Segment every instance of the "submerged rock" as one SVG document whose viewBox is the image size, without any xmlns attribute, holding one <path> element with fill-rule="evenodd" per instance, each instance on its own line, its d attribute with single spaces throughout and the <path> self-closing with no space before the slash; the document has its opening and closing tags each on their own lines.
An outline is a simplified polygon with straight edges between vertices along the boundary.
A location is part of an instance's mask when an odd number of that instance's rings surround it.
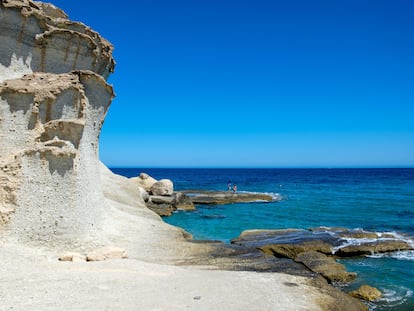
<svg viewBox="0 0 414 311">
<path fill-rule="evenodd" d="M 393 240 L 389 239 L 390 240 L 381 240 L 358 244 L 360 245 L 351 245 L 342 247 L 338 249 L 334 254 L 341 257 L 346 257 L 367 255 L 371 255 L 377 253 L 383 253 L 396 251 L 413 250 L 412 246 L 408 242 L 394 239 Z"/>
</svg>

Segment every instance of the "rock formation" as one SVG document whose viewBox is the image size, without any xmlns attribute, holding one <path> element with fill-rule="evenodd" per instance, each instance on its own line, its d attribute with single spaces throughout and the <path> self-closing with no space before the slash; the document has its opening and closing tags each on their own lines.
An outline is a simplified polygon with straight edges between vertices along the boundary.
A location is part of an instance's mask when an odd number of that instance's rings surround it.
<svg viewBox="0 0 414 311">
<path fill-rule="evenodd" d="M 266 202 L 279 201 L 281 197 L 273 197 L 270 195 L 262 193 L 246 192 L 235 192 L 237 193 L 222 191 L 217 191 L 195 190 L 186 190 L 181 192 L 189 196 L 192 200 L 194 204 L 227 204 L 247 202 Z"/>
<path fill-rule="evenodd" d="M 234 245 L 249 249 L 257 249 L 265 254 L 273 256 L 277 258 L 288 258 L 323 276 L 329 283 L 336 282 L 346 283 L 351 281 L 355 278 L 356 274 L 351 272 L 347 272 L 342 264 L 335 261 L 334 257 L 347 257 L 408 250 L 412 250 L 412 246 L 400 237 L 390 234 L 381 234 L 356 229 L 332 228 L 321 227 L 307 230 L 294 229 L 276 230 L 249 230 L 245 231 L 237 238 L 230 241 Z"/>
<path fill-rule="evenodd" d="M 59 241 L 74 241 L 79 238 L 91 239 L 98 234 L 97 230 L 102 224 L 103 194 L 99 180 L 98 139 L 105 116 L 114 94 L 112 88 L 105 80 L 114 68 L 111 44 L 82 23 L 68 21 L 65 13 L 52 5 L 26 0 L 2 0 L 0 4 L 0 115 L 0 223 L 4 236 L 23 242 L 40 241 L 51 245 Z"/>
<path fill-rule="evenodd" d="M 131 180 L 138 184 L 138 185 L 148 192 L 149 192 L 151 188 L 151 187 L 158 181 L 145 173 L 141 173 L 140 175 L 136 177 L 132 177 Z"/>
<path fill-rule="evenodd" d="M 321 292 L 305 279 L 286 275 L 259 275 L 255 273 L 210 271 L 172 267 L 161 263 L 188 263 L 203 251 L 207 254 L 220 249 L 206 244 L 187 242 L 188 235 L 182 230 L 163 223 L 160 217 L 146 208 L 142 194 L 133 180 L 113 174 L 98 161 L 98 137 L 108 108 L 114 95 L 112 88 L 105 81 L 114 68 L 111 45 L 98 34 L 81 23 L 68 21 L 66 14 L 52 5 L 28 0 L 0 0 L 0 251 L 0 273 L 4 282 L 14 284 L 0 289 L 3 306 L 8 309 L 56 309 L 56 301 L 60 302 L 63 309 L 119 309 L 119 300 L 126 309 L 171 309 L 171 304 L 181 309 L 188 307 L 188 300 L 181 300 L 182 292 L 192 293 L 195 288 L 213 299 L 205 299 L 204 309 L 215 309 L 218 305 L 235 309 L 264 309 L 282 305 L 283 310 L 297 310 L 296 296 L 310 310 L 321 310 L 317 303 L 322 303 L 329 310 L 353 310 L 338 303 L 338 291 Z M 130 259 L 115 263 L 87 264 L 84 260 L 101 260 L 127 257 L 126 250 Z M 78 261 L 80 269 L 72 269 L 57 261 L 56 251 L 62 252 L 61 261 Z M 348 295 L 343 305 L 356 306 L 354 310 L 364 310 Z M 156 289 L 156 293 L 144 290 L 148 286 Z M 118 248 L 101 248 L 115 243 Z M 119 286 L 121 280 L 127 280 L 127 286 Z M 26 300 L 27 287 L 32 299 Z M 216 284 L 234 284 L 222 288 Z M 27 284 L 28 274 L 33 285 Z M 163 296 L 161 308 L 159 291 Z M 175 289 L 169 284 L 177 284 Z"/>
<path fill-rule="evenodd" d="M 382 294 L 379 290 L 373 287 L 366 285 L 362 285 L 356 290 L 350 292 L 349 294 L 353 297 L 369 301 L 374 301 L 380 298 L 381 298 Z"/>
</svg>

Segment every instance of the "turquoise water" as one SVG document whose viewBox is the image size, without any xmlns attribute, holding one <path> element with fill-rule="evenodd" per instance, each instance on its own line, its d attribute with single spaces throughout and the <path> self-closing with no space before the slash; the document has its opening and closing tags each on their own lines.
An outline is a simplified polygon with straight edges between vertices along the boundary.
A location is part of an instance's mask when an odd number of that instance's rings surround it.
<svg viewBox="0 0 414 311">
<path fill-rule="evenodd" d="M 216 206 L 197 206 L 197 212 L 177 212 L 172 217 L 164 218 L 166 222 L 183 228 L 193 234 L 195 239 L 210 239 L 221 240 L 227 243 L 233 238 L 237 237 L 243 230 L 256 229 L 308 228 L 321 226 L 332 227 L 361 228 L 365 230 L 380 232 L 391 232 L 404 236 L 409 242 L 414 242 L 414 169 L 113 169 L 117 173 L 127 176 L 135 176 L 144 171 L 157 179 L 168 178 L 174 181 L 175 190 L 194 189 L 225 190 L 228 180 L 237 183 L 239 191 L 270 193 L 282 197 L 281 201 L 266 203 L 247 203 Z M 371 309 L 380 310 L 414 310 L 414 252 L 403 252 L 375 258 L 362 258 L 341 260 L 348 270 L 359 273 L 356 282 L 351 285 L 349 289 L 365 284 L 376 287 L 384 293 L 384 297 L 378 302 L 371 305 Z"/>
</svg>

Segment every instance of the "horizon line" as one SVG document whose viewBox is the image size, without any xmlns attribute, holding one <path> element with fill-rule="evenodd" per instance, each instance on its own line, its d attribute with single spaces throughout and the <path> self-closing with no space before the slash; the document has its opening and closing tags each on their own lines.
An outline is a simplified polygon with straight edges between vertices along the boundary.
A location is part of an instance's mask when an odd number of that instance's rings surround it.
<svg viewBox="0 0 414 311">
<path fill-rule="evenodd" d="M 121 169 L 134 169 L 138 168 L 143 169 L 282 169 L 327 169 L 325 170 L 334 169 L 414 169 L 414 165 L 410 166 L 290 166 L 283 167 L 273 166 L 212 166 L 128 166 L 113 166 L 107 165 L 108 168 Z"/>
</svg>

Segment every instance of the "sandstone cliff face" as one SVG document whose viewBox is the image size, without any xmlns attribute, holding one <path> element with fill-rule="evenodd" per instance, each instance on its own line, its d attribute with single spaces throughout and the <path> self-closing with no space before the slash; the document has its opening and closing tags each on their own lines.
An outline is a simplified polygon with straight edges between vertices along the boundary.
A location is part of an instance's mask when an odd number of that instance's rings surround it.
<svg viewBox="0 0 414 311">
<path fill-rule="evenodd" d="M 84 239 L 94 239 L 103 225 L 103 195 L 99 177 L 98 138 L 108 108 L 114 95 L 112 88 L 105 80 L 113 70 L 112 45 L 83 24 L 69 21 L 64 12 L 51 5 L 27 0 L 1 0 L 0 5 L 0 212 L 0 231 L 4 236 L 23 242 L 40 241 L 48 245 L 64 241 L 77 243 Z"/>
<path fill-rule="evenodd" d="M 92 70 L 106 79 L 114 68 L 114 62 L 112 56 L 112 45 L 88 27 L 81 23 L 69 21 L 65 13 L 52 5 L 28 0 L 1 0 L 0 9 L 0 40 L 1 44 L 0 63 L 0 70 L 1 74 L 0 81 L 11 78 L 19 78 L 23 74 L 34 72 L 67 73 L 73 70 Z"/>
</svg>

